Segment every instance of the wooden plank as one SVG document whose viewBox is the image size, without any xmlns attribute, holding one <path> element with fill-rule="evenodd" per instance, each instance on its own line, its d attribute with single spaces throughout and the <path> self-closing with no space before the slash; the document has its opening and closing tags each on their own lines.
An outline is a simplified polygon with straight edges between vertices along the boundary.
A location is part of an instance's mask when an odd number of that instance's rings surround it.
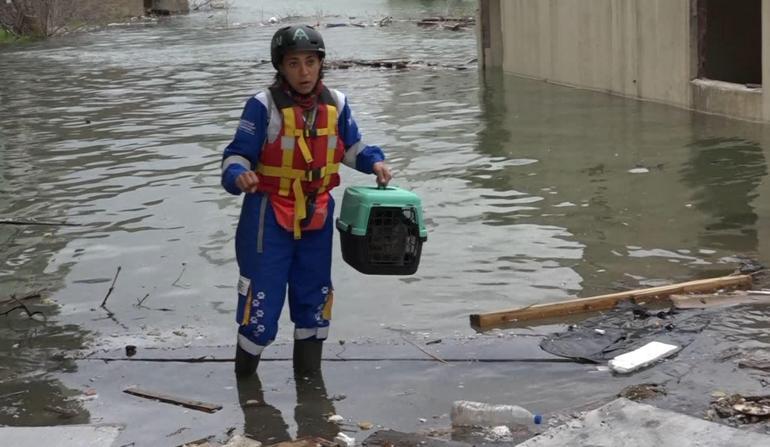
<svg viewBox="0 0 770 447">
<path fill-rule="evenodd" d="M 770 296 L 762 294 L 756 295 L 752 292 L 743 292 L 740 294 L 725 294 L 715 295 L 711 294 L 677 295 L 671 295 L 670 300 L 676 309 L 701 309 L 717 307 L 725 307 L 749 304 L 770 304 Z"/>
<path fill-rule="evenodd" d="M 181 398 L 163 393 L 143 389 L 136 387 L 131 387 L 123 390 L 126 393 L 141 397 L 155 400 L 205 412 L 212 413 L 222 409 L 222 405 L 214 404 Z"/>
<path fill-rule="evenodd" d="M 15 303 L 26 300 L 31 299 L 35 299 L 42 298 L 41 292 L 34 292 L 17 298 L 13 296 L 9 299 L 7 299 L 0 301 L 0 306 L 3 306 L 7 304 Z"/>
<path fill-rule="evenodd" d="M 612 309 L 619 301 L 629 300 L 648 303 L 665 300 L 672 294 L 703 293 L 711 292 L 721 289 L 749 288 L 752 284 L 752 279 L 750 275 L 734 275 L 722 277 L 706 279 L 636 290 L 591 297 L 574 299 L 552 303 L 537 304 L 525 307 L 487 313 L 470 315 L 471 326 L 480 330 L 485 330 L 521 321 L 539 320 L 570 315 Z"/>
<path fill-rule="evenodd" d="M 319 437 L 304 437 L 293 441 L 285 441 L 273 444 L 267 447 L 320 447 L 335 447 L 339 444 Z"/>
</svg>

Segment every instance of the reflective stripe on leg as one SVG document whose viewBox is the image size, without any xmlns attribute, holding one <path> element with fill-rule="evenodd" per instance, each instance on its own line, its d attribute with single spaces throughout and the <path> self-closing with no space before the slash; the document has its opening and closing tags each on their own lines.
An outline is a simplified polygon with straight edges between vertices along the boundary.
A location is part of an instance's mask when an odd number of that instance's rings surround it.
<svg viewBox="0 0 770 447">
<path fill-rule="evenodd" d="M 328 338 L 329 330 L 329 325 L 324 327 L 310 328 L 295 328 L 294 332 L 294 336 L 295 340 L 304 340 L 313 338 L 320 340 L 324 340 Z"/>
<path fill-rule="evenodd" d="M 255 343 L 250 340 L 243 334 L 239 333 L 237 341 L 239 346 L 245 351 L 252 355 L 256 356 L 260 355 L 266 346 L 259 345 Z"/>
</svg>

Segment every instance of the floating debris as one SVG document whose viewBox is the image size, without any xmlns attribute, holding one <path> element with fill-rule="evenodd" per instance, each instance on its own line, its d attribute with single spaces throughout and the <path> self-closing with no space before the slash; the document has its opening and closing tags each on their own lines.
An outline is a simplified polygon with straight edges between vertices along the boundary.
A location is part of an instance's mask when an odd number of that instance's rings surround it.
<svg viewBox="0 0 770 447">
<path fill-rule="evenodd" d="M 475 25 L 475 18 L 473 17 L 450 18 L 438 17 L 433 17 L 429 18 L 424 18 L 417 21 L 417 25 L 424 28 L 440 28 L 452 31 L 459 31 L 468 29 Z"/>
<path fill-rule="evenodd" d="M 640 401 L 650 399 L 667 394 L 666 390 L 662 385 L 653 383 L 641 383 L 643 384 L 632 385 L 625 388 L 619 392 L 617 396 L 626 398 L 633 401 Z"/>
<path fill-rule="evenodd" d="M 770 395 L 754 396 L 745 396 L 737 394 L 720 397 L 710 403 L 712 410 L 720 417 L 729 419 L 737 424 L 743 424 L 754 423 L 767 420 L 770 416 Z"/>
<path fill-rule="evenodd" d="M 656 341 L 653 341 L 637 349 L 620 355 L 609 361 L 608 366 L 615 372 L 621 374 L 627 374 L 652 364 L 658 361 L 670 356 L 679 351 L 680 346 L 668 344 Z"/>
<path fill-rule="evenodd" d="M 328 422 L 336 423 L 338 424 L 343 422 L 345 420 L 344 419 L 341 415 L 335 414 L 330 416 L 327 419 Z"/>
<path fill-rule="evenodd" d="M 356 444 L 355 438 L 349 436 L 344 433 L 340 432 L 335 436 L 334 441 L 336 441 L 339 446 L 344 447 L 351 447 L 355 446 L 355 442 Z"/>
</svg>

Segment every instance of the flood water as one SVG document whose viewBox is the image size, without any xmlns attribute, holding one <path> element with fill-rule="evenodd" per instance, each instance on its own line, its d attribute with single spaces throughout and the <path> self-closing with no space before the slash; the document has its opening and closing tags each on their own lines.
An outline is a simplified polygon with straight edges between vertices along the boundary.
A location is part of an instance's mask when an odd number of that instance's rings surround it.
<svg viewBox="0 0 770 447">
<path fill-rule="evenodd" d="M 145 347 L 215 346 L 235 343 L 236 271 L 234 237 L 241 199 L 227 194 L 219 185 L 221 151 L 234 133 L 244 101 L 272 80 L 268 41 L 280 24 L 262 24 L 272 17 L 298 16 L 295 21 L 317 23 L 375 22 L 388 15 L 395 19 L 390 26 L 322 28 L 330 59 L 405 59 L 435 63 L 404 70 L 357 68 L 327 71 L 326 84 L 346 92 L 367 142 L 383 146 L 396 173 L 393 183 L 421 196 L 429 234 L 418 273 L 409 277 L 365 277 L 344 263 L 335 239 L 335 304 L 331 339 L 383 342 L 406 332 L 433 337 L 470 334 L 468 314 L 730 273 L 743 257 L 767 262 L 770 243 L 769 127 L 544 83 L 477 69 L 475 32 L 419 28 L 412 19 L 436 15 L 473 15 L 476 1 L 296 1 L 276 8 L 274 2 L 242 0 L 227 11 L 209 11 L 38 42 L 0 47 L 0 219 L 64 222 L 71 225 L 0 225 L 0 299 L 44 289 L 45 301 L 29 300 L 27 306 L 46 315 L 45 321 L 30 320 L 20 309 L 0 318 L 0 395 L 22 391 L 35 382 L 35 389 L 19 396 L 28 404 L 0 411 L 0 423 L 55 423 L 36 414 L 35 397 L 63 394 L 55 375 L 74 366 L 54 355 L 59 351 L 119 347 L 129 343 Z M 347 170 L 342 185 L 373 184 L 373 178 Z M 279 341 L 292 337 L 288 315 L 284 315 Z M 120 272 L 106 304 L 112 315 L 99 308 L 120 266 Z"/>
</svg>

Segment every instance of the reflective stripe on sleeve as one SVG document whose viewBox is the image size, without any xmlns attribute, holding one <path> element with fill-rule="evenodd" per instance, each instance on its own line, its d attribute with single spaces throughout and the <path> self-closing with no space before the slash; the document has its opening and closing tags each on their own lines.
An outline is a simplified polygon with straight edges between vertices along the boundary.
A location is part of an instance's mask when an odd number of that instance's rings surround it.
<svg viewBox="0 0 770 447">
<path fill-rule="evenodd" d="M 251 170 L 251 164 L 248 159 L 242 156 L 238 155 L 231 155 L 224 159 L 222 163 L 222 172 L 226 171 L 228 167 L 235 164 L 243 166 L 247 170 Z"/>
<path fill-rule="evenodd" d="M 342 162 L 347 166 L 355 169 L 357 157 L 360 152 L 363 151 L 366 146 L 361 140 L 352 146 L 348 149 L 346 151 Z"/>
</svg>

